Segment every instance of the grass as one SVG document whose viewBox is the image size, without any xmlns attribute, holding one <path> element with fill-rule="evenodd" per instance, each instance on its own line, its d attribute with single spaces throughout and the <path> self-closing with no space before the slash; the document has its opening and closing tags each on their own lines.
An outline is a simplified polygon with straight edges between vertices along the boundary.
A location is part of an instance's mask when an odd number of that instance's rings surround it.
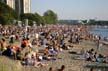
<svg viewBox="0 0 108 71">
<path fill-rule="evenodd" d="M 0 56 L 0 71 L 21 71 L 22 70 L 21 66 L 22 67 L 20 63 L 18 62 L 20 61 L 15 61 L 8 58 L 4 56 Z"/>
</svg>

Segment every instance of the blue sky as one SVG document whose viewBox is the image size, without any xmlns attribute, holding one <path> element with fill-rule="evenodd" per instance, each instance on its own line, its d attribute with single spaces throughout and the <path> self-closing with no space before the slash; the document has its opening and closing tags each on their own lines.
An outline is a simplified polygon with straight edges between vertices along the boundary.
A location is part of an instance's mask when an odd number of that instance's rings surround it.
<svg viewBox="0 0 108 71">
<path fill-rule="evenodd" d="M 31 0 L 31 11 L 32 13 L 36 12 L 40 14 L 41 16 L 45 11 L 49 10 L 53 10 L 56 14 L 57 13 L 59 19 L 74 19 L 72 20 L 79 19 L 93 19 L 104 20 L 108 20 L 108 0 Z"/>
</svg>

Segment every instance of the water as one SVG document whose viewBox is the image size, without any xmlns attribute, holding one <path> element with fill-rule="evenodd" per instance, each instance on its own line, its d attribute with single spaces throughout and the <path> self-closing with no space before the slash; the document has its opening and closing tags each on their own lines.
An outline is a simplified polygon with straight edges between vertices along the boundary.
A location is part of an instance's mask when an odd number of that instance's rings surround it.
<svg viewBox="0 0 108 71">
<path fill-rule="evenodd" d="M 96 28 L 90 31 L 90 33 L 94 34 L 95 35 L 101 36 L 102 40 L 104 37 L 108 37 L 108 28 L 102 27 L 98 27 L 100 28 Z"/>
</svg>

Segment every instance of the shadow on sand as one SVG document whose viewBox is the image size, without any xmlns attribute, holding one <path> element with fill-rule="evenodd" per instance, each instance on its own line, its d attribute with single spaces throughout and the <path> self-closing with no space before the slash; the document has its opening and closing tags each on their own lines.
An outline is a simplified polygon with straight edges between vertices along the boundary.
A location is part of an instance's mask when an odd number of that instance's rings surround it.
<svg viewBox="0 0 108 71">
<path fill-rule="evenodd" d="M 88 68 L 92 68 L 96 70 L 97 71 L 108 71 L 108 66 L 100 65 L 101 66 L 93 65 L 87 65 L 84 67 Z"/>
</svg>

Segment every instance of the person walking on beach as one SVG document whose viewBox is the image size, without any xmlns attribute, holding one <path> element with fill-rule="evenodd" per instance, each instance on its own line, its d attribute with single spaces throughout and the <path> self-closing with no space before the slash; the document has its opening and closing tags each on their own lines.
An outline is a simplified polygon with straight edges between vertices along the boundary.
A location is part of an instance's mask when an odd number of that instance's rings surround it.
<svg viewBox="0 0 108 71">
<path fill-rule="evenodd" d="M 101 52 L 101 48 L 102 44 L 100 42 L 101 38 L 102 37 L 98 36 L 97 43 L 97 50 L 100 54 Z"/>
</svg>

